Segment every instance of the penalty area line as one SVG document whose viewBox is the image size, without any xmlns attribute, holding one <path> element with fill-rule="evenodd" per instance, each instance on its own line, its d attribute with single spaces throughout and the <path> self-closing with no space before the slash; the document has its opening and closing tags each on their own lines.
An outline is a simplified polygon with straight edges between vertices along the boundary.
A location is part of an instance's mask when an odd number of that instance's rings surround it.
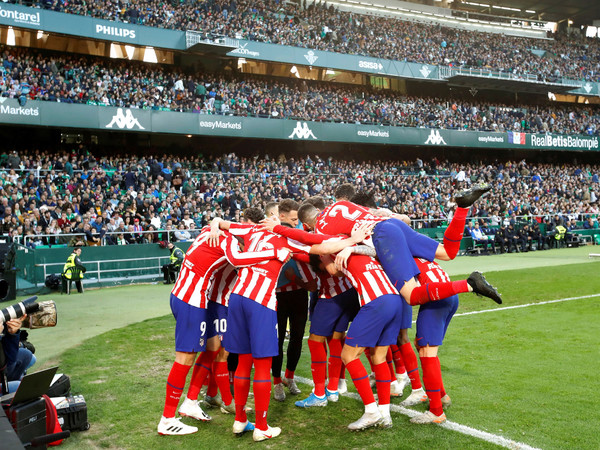
<svg viewBox="0 0 600 450">
<path fill-rule="evenodd" d="M 440 427 L 476 438 L 497 445 L 514 450 L 516 449 L 523 450 L 540 450 L 535 447 L 497 435 L 453 422 L 448 420 L 440 425 Z M 389 410 L 402 414 L 411 418 L 421 414 L 421 413 L 392 403 Z M 315 386 L 312 380 L 296 375 L 294 378 L 298 381 L 309 386 Z M 361 402 L 360 396 L 356 393 L 348 392 L 341 395 Z"/>
</svg>

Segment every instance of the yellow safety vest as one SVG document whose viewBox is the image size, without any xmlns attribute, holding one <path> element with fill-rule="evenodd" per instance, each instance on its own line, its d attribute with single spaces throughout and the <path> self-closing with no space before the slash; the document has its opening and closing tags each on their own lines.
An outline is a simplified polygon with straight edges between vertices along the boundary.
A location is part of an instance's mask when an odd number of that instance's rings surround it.
<svg viewBox="0 0 600 450">
<path fill-rule="evenodd" d="M 63 270 L 63 274 L 66 278 L 70 280 L 72 276 L 72 268 L 76 267 L 75 260 L 77 256 L 74 252 L 68 257 L 67 261 L 64 266 Z M 79 280 L 83 278 L 83 273 L 80 272 L 79 276 Z"/>
</svg>

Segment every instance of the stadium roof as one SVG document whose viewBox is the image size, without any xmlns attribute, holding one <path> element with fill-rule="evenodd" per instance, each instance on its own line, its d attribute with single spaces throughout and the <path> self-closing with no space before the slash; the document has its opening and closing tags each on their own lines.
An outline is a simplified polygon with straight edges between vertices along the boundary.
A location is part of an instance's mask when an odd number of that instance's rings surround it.
<svg viewBox="0 0 600 450">
<path fill-rule="evenodd" d="M 596 0 L 462 0 L 463 5 L 458 8 L 463 9 L 467 8 L 466 2 L 473 3 L 486 4 L 520 9 L 522 12 L 511 11 L 504 9 L 492 9 L 492 13 L 497 13 L 504 16 L 536 19 L 546 21 L 559 22 L 571 19 L 575 25 L 591 24 L 593 20 L 600 19 L 600 2 Z M 480 12 L 489 12 L 490 8 L 479 9 Z M 535 13 L 527 13 L 527 11 L 535 11 Z"/>
</svg>

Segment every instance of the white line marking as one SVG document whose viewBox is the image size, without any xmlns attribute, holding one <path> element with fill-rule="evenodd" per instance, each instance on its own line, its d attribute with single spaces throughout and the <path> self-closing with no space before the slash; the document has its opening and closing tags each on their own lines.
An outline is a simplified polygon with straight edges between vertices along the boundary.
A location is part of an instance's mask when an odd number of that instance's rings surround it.
<svg viewBox="0 0 600 450">
<path fill-rule="evenodd" d="M 563 302 L 584 299 L 591 298 L 600 297 L 600 294 L 593 294 L 589 295 L 559 299 L 548 301 L 544 301 L 533 303 L 518 305 L 502 307 L 491 309 L 461 313 L 456 314 L 452 317 L 456 317 L 472 315 L 484 313 L 502 311 L 523 308 L 532 306 L 536 306 Z M 305 336 L 303 338 L 307 340 L 309 336 Z M 413 320 L 412 323 L 415 324 L 417 320 Z"/>
<path fill-rule="evenodd" d="M 476 429 L 450 421 L 444 423 L 439 425 L 443 428 L 454 431 L 480 439 L 500 446 L 514 450 L 540 450 L 526 444 L 519 442 L 497 435 Z M 393 411 L 412 418 L 422 413 L 401 406 L 392 404 L 389 408 Z M 313 381 L 303 377 L 295 375 L 294 377 L 297 381 L 310 386 L 314 386 Z M 348 392 L 341 395 L 361 401 L 360 396 L 356 393 Z"/>
<path fill-rule="evenodd" d="M 547 301 L 518 305 L 497 308 L 493 309 L 477 311 L 473 311 L 464 313 L 455 314 L 454 317 L 471 315 L 484 313 L 491 312 L 508 310 L 528 307 L 533 306 L 543 305 L 564 302 L 568 301 L 584 299 L 589 298 L 600 297 L 600 294 L 594 294 L 590 295 L 576 297 L 572 297 Z"/>
</svg>

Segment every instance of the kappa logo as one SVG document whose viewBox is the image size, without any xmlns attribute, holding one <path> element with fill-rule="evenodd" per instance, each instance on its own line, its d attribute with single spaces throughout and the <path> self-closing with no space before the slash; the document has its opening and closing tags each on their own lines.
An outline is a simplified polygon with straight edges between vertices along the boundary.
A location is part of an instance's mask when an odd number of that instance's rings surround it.
<svg viewBox="0 0 600 450">
<path fill-rule="evenodd" d="M 310 65 L 312 65 L 316 62 L 319 57 L 314 54 L 314 51 L 310 50 L 309 50 L 305 56 L 304 54 L 305 59 L 307 60 Z"/>
<path fill-rule="evenodd" d="M 424 78 L 428 78 L 428 76 L 432 73 L 430 69 L 425 65 L 423 65 L 421 69 L 419 71 L 423 76 Z"/>
<path fill-rule="evenodd" d="M 590 93 L 593 88 L 591 84 L 590 83 L 586 83 L 583 87 L 583 89 L 587 92 L 585 93 Z"/>
<path fill-rule="evenodd" d="M 439 130 L 434 130 L 432 129 L 430 134 L 425 142 L 425 144 L 436 145 L 447 145 L 447 144 L 441 135 Z"/>
<path fill-rule="evenodd" d="M 127 109 L 125 115 L 122 108 L 118 108 L 117 113 L 113 116 L 111 122 L 105 128 L 112 128 L 115 124 L 117 128 L 122 129 L 124 128 L 131 129 L 135 126 L 142 130 L 145 129 L 133 115 L 131 110 Z"/>
<path fill-rule="evenodd" d="M 297 122 L 296 126 L 293 131 L 288 137 L 291 139 L 297 138 L 302 139 L 309 139 L 307 138 L 317 139 L 313 132 L 311 131 L 306 122 Z"/>
</svg>

